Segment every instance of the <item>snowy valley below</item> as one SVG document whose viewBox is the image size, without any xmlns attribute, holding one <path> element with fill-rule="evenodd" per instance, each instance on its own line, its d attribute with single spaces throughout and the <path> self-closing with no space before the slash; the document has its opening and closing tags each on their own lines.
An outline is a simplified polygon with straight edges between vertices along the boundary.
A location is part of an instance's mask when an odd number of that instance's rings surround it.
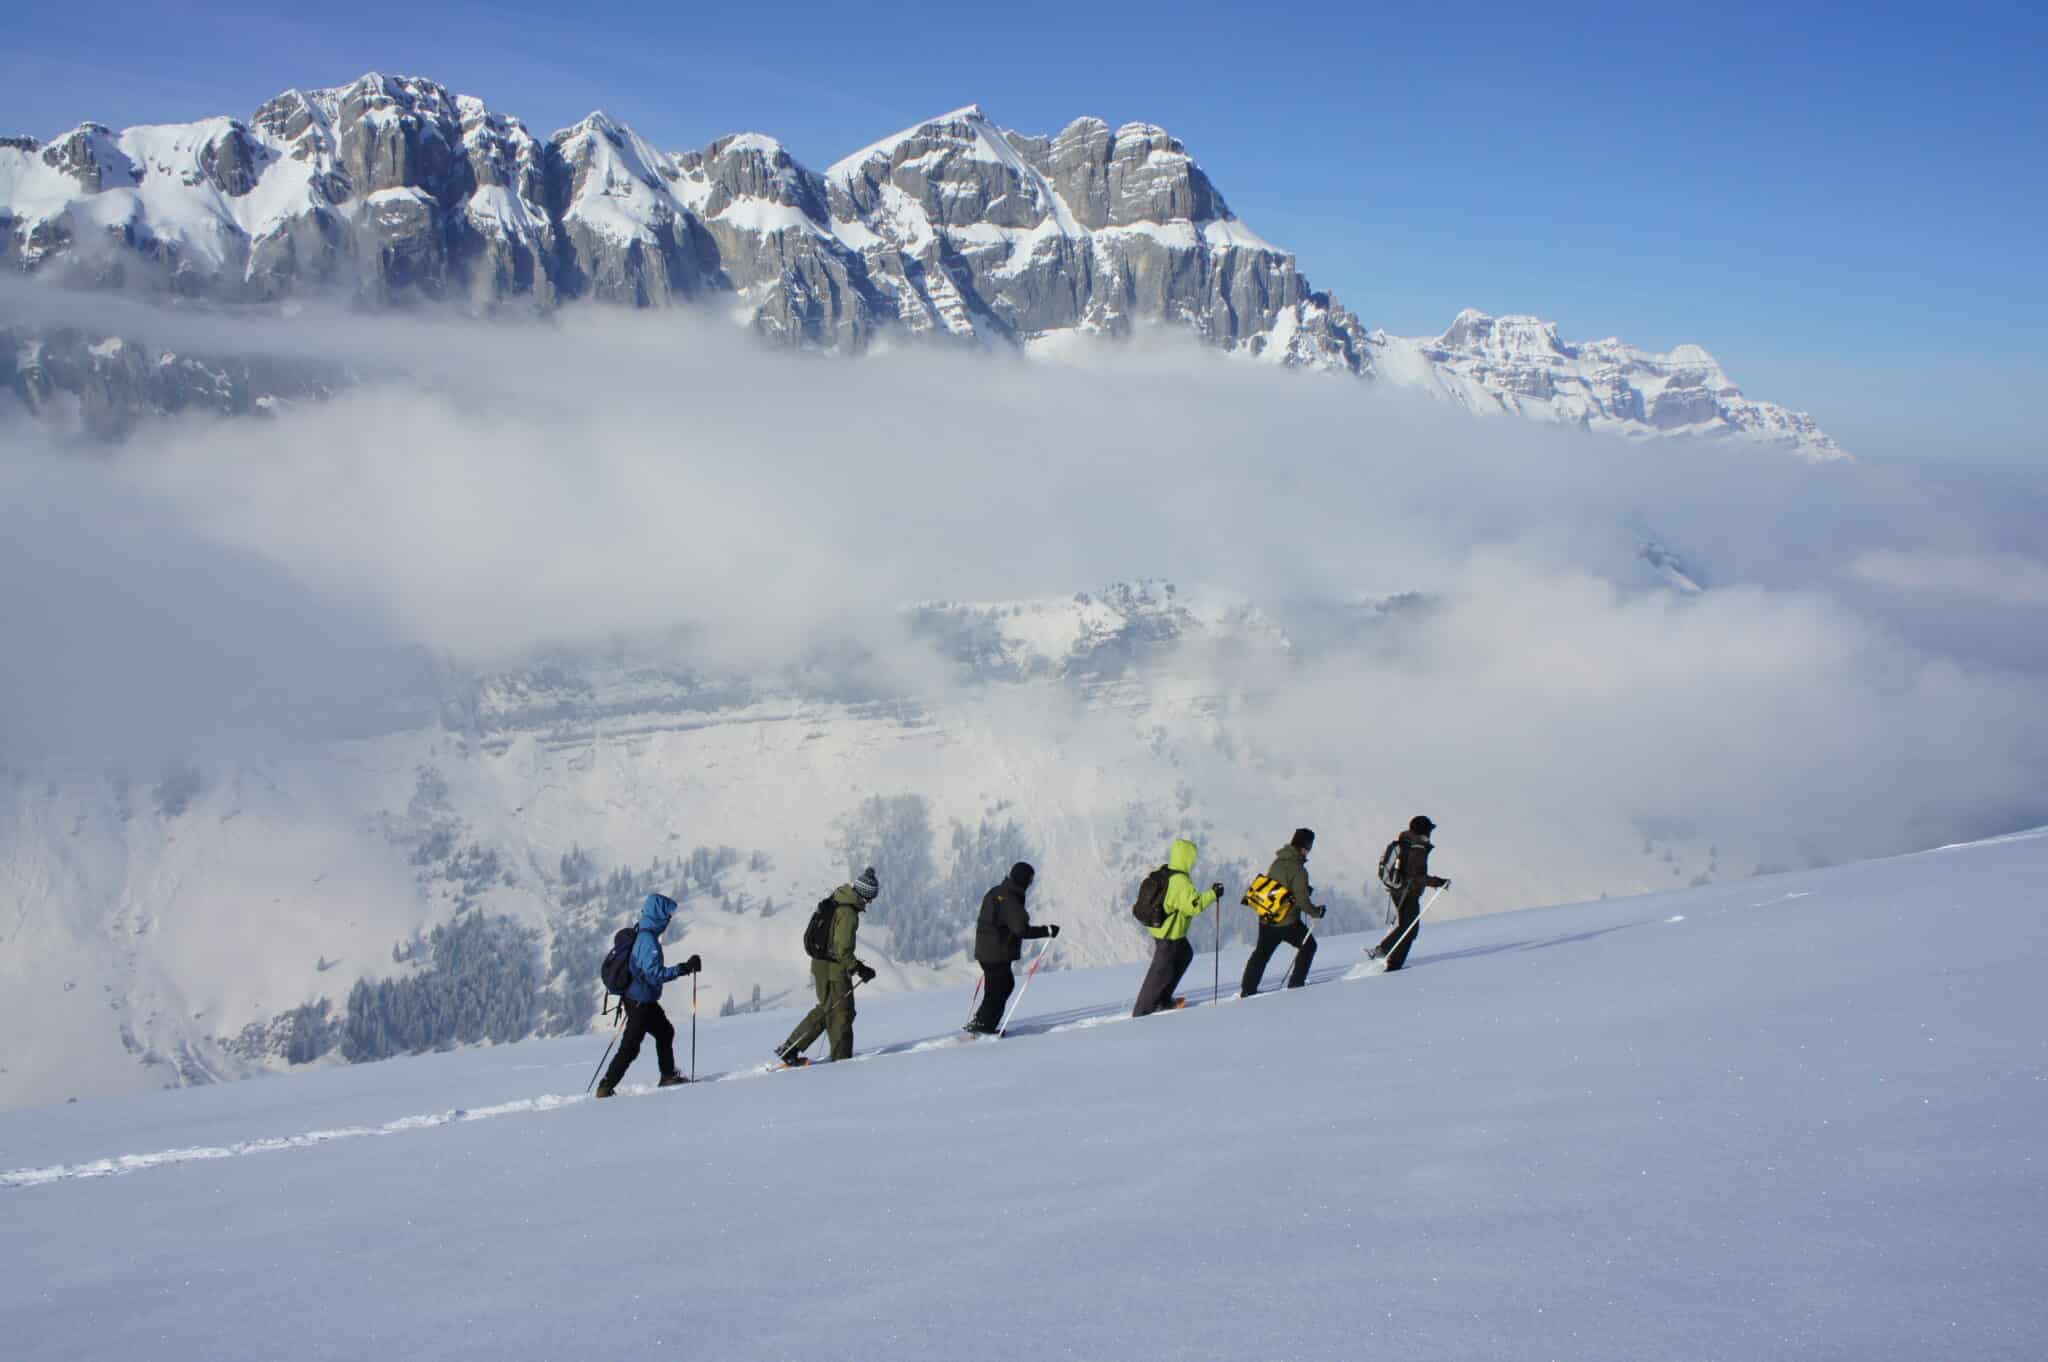
<svg viewBox="0 0 2048 1362">
<path fill-rule="evenodd" d="M 297 1076 L 0 1114 L 0 1326 L 24 1357 L 228 1362 L 276 1356 L 284 1328 L 294 1356 L 574 1357 L 624 1333 L 653 1354 L 754 1360 L 860 1356 L 1036 1358 L 1276 1356 L 1444 1359 L 2034 1359 L 2048 1344 L 2038 1306 L 2048 1068 L 2038 978 L 2048 959 L 2048 834 L 2034 832 L 1893 859 L 1641 897 L 1426 924 L 1403 974 L 1348 979 L 1361 939 L 1329 939 L 1308 989 L 1210 1007 L 1206 920 L 1183 1012 L 1129 1021 L 1137 970 L 1116 965 L 1039 974 L 1006 1041 L 952 1044 L 967 986 L 861 1000 L 856 1061 L 804 1072 L 763 1072 L 791 1012 L 700 1020 L 697 1085 L 656 1093 L 645 1057 L 616 1101 L 584 1098 L 600 1037 L 532 1041 Z M 671 948 L 719 954 L 723 928 L 700 918 L 671 929 Z M 706 996 L 734 978 L 707 963 Z"/>
<path fill-rule="evenodd" d="M 0 782 L 0 855 L 11 897 L 0 1023 L 39 1042 L 0 1053 L 0 1104 L 27 1104 L 234 1078 L 252 1072 L 597 1026 L 596 960 L 650 890 L 680 898 L 687 931 L 724 981 L 708 1007 L 778 1005 L 810 985 L 798 939 L 812 903 L 864 863 L 878 866 L 886 889 L 868 924 L 865 952 L 887 972 L 875 992 L 956 985 L 974 972 L 966 951 L 981 894 L 1021 857 L 1042 867 L 1034 902 L 1067 927 L 1053 962 L 1060 969 L 1134 959 L 1144 943 L 1127 930 L 1131 888 L 1176 834 L 1197 837 L 1214 872 L 1240 889 L 1305 818 L 1327 830 L 1314 875 L 1341 928 L 1378 922 L 1385 896 L 1366 887 L 1382 845 L 1410 814 L 1398 789 L 1259 753 L 1273 681 L 1217 668 L 1216 655 L 1286 659 L 1293 647 L 1280 626 L 1248 605 L 1211 603 L 1156 581 L 1055 601 L 919 607 L 906 618 L 961 682 L 951 691 L 899 694 L 789 675 L 721 679 L 645 662 L 562 661 L 513 673 L 444 678 L 441 689 L 359 697 L 346 722 L 381 716 L 384 731 L 244 755 L 195 753 L 149 769 L 50 762 L 13 767 Z M 1604 859 L 1542 857 L 1536 828 L 1496 828 L 1485 845 L 1459 849 L 1461 890 L 1446 915 L 1754 872 L 1678 826 L 1648 835 L 1624 821 L 1597 829 Z M 385 980 L 468 1000 L 465 1016 L 392 1015 L 359 991 Z M 1357 606 L 1355 628 L 1387 628 L 1386 607 Z M 1231 914 L 1233 940 L 1250 933 L 1250 913 Z"/>
</svg>

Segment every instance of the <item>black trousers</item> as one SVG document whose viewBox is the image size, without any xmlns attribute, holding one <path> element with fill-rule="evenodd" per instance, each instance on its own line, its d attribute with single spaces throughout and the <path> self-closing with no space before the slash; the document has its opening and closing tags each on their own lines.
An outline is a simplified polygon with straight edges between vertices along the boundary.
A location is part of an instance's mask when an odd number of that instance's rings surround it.
<svg viewBox="0 0 2048 1362">
<path fill-rule="evenodd" d="M 1184 938 L 1179 940 L 1157 939 L 1152 960 L 1140 989 L 1132 1016 L 1141 1017 L 1156 1012 L 1169 1003 L 1195 953 L 1192 944 Z"/>
<path fill-rule="evenodd" d="M 1298 914 L 1293 920 L 1283 926 L 1261 921 L 1258 927 L 1257 941 L 1247 961 L 1241 983 L 1241 996 L 1251 996 L 1258 992 L 1268 963 L 1278 946 L 1284 942 L 1296 948 L 1297 953 L 1286 986 L 1290 988 L 1299 988 L 1305 984 L 1318 945 L 1305 922 Z"/>
<path fill-rule="evenodd" d="M 1397 922 L 1379 944 L 1378 953 L 1386 958 L 1386 966 L 1389 971 L 1401 969 L 1419 934 L 1419 925 L 1421 890 L 1417 888 L 1396 899 Z"/>
<path fill-rule="evenodd" d="M 984 976 L 983 998 L 973 1020 L 974 1027 L 993 1032 L 1001 1023 L 1004 1009 L 1016 986 L 1013 963 L 982 961 L 981 966 Z"/>
<path fill-rule="evenodd" d="M 675 1036 L 674 1027 L 658 1002 L 641 1003 L 623 999 L 626 1016 L 625 1030 L 616 1054 L 604 1076 L 604 1086 L 615 1087 L 639 1054 L 644 1036 L 653 1035 L 661 1077 L 669 1077 L 677 1073 L 673 1044 Z"/>
</svg>

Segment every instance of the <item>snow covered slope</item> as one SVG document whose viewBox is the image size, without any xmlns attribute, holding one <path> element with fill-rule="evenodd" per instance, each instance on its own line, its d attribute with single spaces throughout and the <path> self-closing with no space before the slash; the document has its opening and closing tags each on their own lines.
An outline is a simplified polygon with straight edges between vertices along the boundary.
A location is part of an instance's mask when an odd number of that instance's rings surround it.
<svg viewBox="0 0 2048 1362">
<path fill-rule="evenodd" d="M 1209 959 L 1191 970 L 1189 1011 L 1129 1022 L 1132 967 L 1040 974 L 1003 1043 L 945 1044 L 967 1005 L 965 988 L 864 1004 L 856 1063 L 791 1073 L 760 1072 L 790 1013 L 704 1022 L 698 1086 L 595 1104 L 580 1095 L 602 1045 L 594 1038 L 538 1042 L 257 1082 L 0 1115 L 0 1326 L 22 1357 L 192 1359 L 577 1356 L 614 1337 L 651 1356 L 958 1358 L 1114 1358 L 2031 1359 L 2048 1350 L 2038 1238 L 2048 1204 L 2038 1137 L 2048 1113 L 2040 971 L 2048 964 L 2048 830 L 1887 861 L 1636 899 L 1428 925 L 1409 971 L 1347 981 L 1357 941 L 1329 941 L 1310 989 L 1208 1008 Z"/>
</svg>

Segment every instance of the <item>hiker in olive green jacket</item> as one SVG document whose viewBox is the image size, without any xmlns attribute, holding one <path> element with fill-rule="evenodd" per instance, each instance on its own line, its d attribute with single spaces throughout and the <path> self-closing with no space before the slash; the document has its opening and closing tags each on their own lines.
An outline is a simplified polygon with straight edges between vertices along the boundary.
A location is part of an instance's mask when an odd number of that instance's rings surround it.
<svg viewBox="0 0 2048 1362">
<path fill-rule="evenodd" d="M 778 1060 L 792 1066 L 808 1063 L 802 1053 L 822 1034 L 829 1035 L 831 1060 L 849 1059 L 853 1053 L 854 979 L 866 982 L 875 978 L 875 971 L 856 957 L 854 947 L 860 915 L 880 892 L 875 871 L 870 866 L 853 883 L 840 886 L 830 898 L 834 908 L 824 956 L 812 960 L 811 968 L 818 1004 L 803 1018 L 777 1052 Z"/>
<path fill-rule="evenodd" d="M 1312 829 L 1297 828 L 1289 844 L 1279 849 L 1266 876 L 1287 889 L 1286 908 L 1278 919 L 1259 918 L 1257 941 L 1247 961 L 1241 983 L 1241 998 L 1257 994 L 1269 959 L 1283 941 L 1295 947 L 1297 954 L 1285 987 L 1301 988 L 1307 979 L 1317 946 L 1312 931 L 1302 917 L 1321 919 L 1326 910 L 1312 902 L 1312 891 L 1305 865 L 1316 838 Z"/>
<path fill-rule="evenodd" d="M 1172 844 L 1167 864 L 1171 871 L 1164 897 L 1165 919 L 1161 926 L 1148 929 L 1155 941 L 1153 958 L 1140 990 L 1132 1015 L 1138 1017 L 1182 1005 L 1173 993 L 1192 960 L 1195 951 L 1186 938 L 1192 920 L 1217 901 L 1225 891 L 1221 882 L 1198 894 L 1190 877 L 1198 855 L 1197 845 L 1187 839 L 1176 839 Z"/>
</svg>

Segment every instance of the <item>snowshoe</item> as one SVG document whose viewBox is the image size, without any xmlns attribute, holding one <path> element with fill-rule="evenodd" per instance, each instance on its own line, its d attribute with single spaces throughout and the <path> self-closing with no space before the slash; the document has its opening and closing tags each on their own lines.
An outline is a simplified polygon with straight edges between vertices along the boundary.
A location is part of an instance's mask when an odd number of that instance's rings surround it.
<svg viewBox="0 0 2048 1362">
<path fill-rule="evenodd" d="M 616 1091 L 615 1086 L 608 1082 L 598 1084 L 594 1094 L 597 1099 L 605 1099 L 613 1097 Z"/>
<path fill-rule="evenodd" d="M 776 1053 L 777 1069 L 788 1069 L 808 1066 L 810 1062 L 804 1055 L 786 1056 L 779 1051 Z"/>
<path fill-rule="evenodd" d="M 657 1086 L 663 1088 L 683 1085 L 690 1081 L 687 1077 L 677 1074 L 672 1074 L 661 1077 Z"/>
</svg>

